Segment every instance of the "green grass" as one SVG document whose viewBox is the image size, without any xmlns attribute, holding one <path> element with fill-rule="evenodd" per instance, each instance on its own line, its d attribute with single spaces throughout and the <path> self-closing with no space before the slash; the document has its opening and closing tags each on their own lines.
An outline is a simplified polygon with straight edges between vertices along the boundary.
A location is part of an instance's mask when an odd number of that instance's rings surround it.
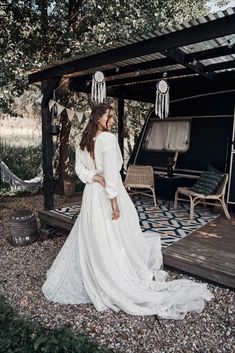
<svg viewBox="0 0 235 353">
<path fill-rule="evenodd" d="M 81 334 L 75 336 L 68 328 L 64 328 L 55 330 L 49 330 L 43 327 L 38 323 L 29 318 L 24 320 L 19 317 L 14 311 L 10 305 L 6 303 L 4 297 L 0 294 L 0 352 L 3 353 L 79 353 L 110 353 L 113 351 L 99 349 L 95 343 L 90 340 L 85 336 Z"/>
</svg>

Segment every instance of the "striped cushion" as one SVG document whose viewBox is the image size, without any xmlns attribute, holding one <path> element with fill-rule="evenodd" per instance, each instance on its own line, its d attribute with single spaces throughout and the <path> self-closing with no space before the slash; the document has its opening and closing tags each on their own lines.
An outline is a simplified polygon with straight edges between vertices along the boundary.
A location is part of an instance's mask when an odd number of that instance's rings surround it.
<svg viewBox="0 0 235 353">
<path fill-rule="evenodd" d="M 217 191 L 224 176 L 224 174 L 213 167 L 209 166 L 207 171 L 203 172 L 200 176 L 196 183 L 190 188 L 191 191 L 202 194 L 206 196 L 213 194 Z"/>
</svg>

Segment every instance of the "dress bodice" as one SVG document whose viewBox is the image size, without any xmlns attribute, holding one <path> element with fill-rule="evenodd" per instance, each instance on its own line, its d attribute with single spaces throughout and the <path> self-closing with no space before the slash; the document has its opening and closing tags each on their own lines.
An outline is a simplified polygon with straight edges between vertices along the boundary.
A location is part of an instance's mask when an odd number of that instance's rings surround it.
<svg viewBox="0 0 235 353">
<path fill-rule="evenodd" d="M 106 188 L 107 197 L 112 198 L 118 196 L 118 190 L 120 182 L 120 175 L 119 173 L 121 169 L 123 161 L 121 153 L 116 137 L 112 134 L 108 132 L 103 132 L 95 138 L 95 144 L 94 148 L 95 162 L 92 158 L 90 154 L 86 149 L 82 150 L 78 147 L 76 150 L 76 164 L 75 169 L 76 173 L 82 182 L 87 183 L 93 183 L 93 175 L 98 174 L 105 176 Z"/>
</svg>

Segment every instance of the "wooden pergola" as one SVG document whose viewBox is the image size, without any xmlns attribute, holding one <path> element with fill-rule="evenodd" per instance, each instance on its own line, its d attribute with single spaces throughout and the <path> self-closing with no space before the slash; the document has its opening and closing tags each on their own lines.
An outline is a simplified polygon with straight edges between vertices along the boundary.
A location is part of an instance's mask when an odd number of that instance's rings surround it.
<svg viewBox="0 0 235 353">
<path fill-rule="evenodd" d="M 52 164 L 53 146 L 51 131 L 51 114 L 48 107 L 48 101 L 52 99 L 53 91 L 59 84 L 62 78 L 69 77 L 70 89 L 82 92 L 90 92 L 92 75 L 96 70 L 101 70 L 106 77 L 107 91 L 108 96 L 118 98 L 118 137 L 121 150 L 123 153 L 124 141 L 123 127 L 124 99 L 155 103 L 156 82 L 166 72 L 170 85 L 171 100 L 204 93 L 235 89 L 235 7 L 227 10 L 189 21 L 173 27 L 164 28 L 108 47 L 91 55 L 83 56 L 47 66 L 29 74 L 29 83 L 41 82 L 43 96 L 42 105 L 42 131 L 43 171 L 44 175 L 43 188 L 45 209 L 54 209 L 53 198 L 54 184 Z"/>
</svg>

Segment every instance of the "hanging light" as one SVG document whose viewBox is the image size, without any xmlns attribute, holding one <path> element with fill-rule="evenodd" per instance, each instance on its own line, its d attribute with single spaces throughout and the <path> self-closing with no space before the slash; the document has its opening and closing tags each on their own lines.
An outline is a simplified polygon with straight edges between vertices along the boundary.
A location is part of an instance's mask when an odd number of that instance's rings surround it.
<svg viewBox="0 0 235 353">
<path fill-rule="evenodd" d="M 58 113 L 57 106 L 55 103 L 54 106 L 52 108 L 52 118 L 51 131 L 51 135 L 58 135 L 60 131 L 58 119 Z M 53 100 L 55 100 L 55 90 L 53 93 Z"/>
</svg>

